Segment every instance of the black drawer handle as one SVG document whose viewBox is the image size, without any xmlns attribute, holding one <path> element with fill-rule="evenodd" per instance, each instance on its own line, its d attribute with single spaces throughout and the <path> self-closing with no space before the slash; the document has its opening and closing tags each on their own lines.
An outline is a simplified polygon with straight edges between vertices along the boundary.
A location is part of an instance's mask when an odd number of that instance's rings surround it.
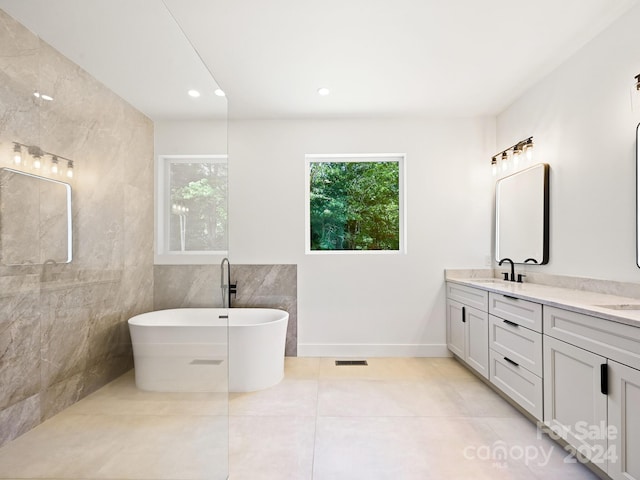
<svg viewBox="0 0 640 480">
<path fill-rule="evenodd" d="M 519 298 L 513 296 L 507 295 L 503 295 L 503 297 L 508 299 L 515 300 L 519 300 Z"/>
<path fill-rule="evenodd" d="M 508 320 L 503 320 L 503 322 L 511 326 L 515 327 L 519 327 L 520 326 L 516 323 Z"/>
<path fill-rule="evenodd" d="M 519 367 L 519 364 L 515 362 L 507 357 L 503 357 L 505 358 L 503 359 L 514 366 Z"/>
<path fill-rule="evenodd" d="M 462 310 L 462 322 L 465 323 L 466 321 L 466 309 L 463 305 Z"/>
<path fill-rule="evenodd" d="M 608 395 L 608 370 L 606 362 L 605 364 L 601 364 L 600 368 L 601 374 L 601 393 L 605 395 Z"/>
</svg>

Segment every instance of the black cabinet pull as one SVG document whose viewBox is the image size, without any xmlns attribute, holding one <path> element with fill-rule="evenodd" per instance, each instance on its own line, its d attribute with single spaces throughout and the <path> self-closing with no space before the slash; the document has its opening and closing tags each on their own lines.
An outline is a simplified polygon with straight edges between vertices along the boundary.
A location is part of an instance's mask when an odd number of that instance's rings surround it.
<svg viewBox="0 0 640 480">
<path fill-rule="evenodd" d="M 520 326 L 516 323 L 508 320 L 503 320 L 503 322 L 511 326 L 518 327 Z"/>
<path fill-rule="evenodd" d="M 608 371 L 607 364 L 605 363 L 600 365 L 601 381 L 601 393 L 605 395 L 608 395 Z"/>
<path fill-rule="evenodd" d="M 508 295 L 504 295 L 503 293 L 503 297 L 508 299 L 515 300 L 519 300 L 519 298 L 512 296 Z"/>
<path fill-rule="evenodd" d="M 517 367 L 519 367 L 519 364 L 515 362 L 507 357 L 504 357 L 504 360 L 513 365 Z"/>
<path fill-rule="evenodd" d="M 462 308 L 462 321 L 463 323 L 466 322 L 466 310 L 464 306 Z"/>
</svg>

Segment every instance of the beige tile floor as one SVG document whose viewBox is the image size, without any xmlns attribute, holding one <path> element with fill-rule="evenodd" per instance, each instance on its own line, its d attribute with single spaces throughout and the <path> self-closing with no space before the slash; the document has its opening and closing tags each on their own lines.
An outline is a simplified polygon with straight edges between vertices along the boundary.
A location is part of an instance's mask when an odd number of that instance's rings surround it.
<svg viewBox="0 0 640 480">
<path fill-rule="evenodd" d="M 228 397 L 203 394 L 149 394 L 136 390 L 129 373 L 0 449 L 0 478 L 95 479 L 204 479 L 217 480 L 226 463 L 227 407 L 228 412 L 230 480 L 308 480 L 553 479 L 597 479 L 581 463 L 573 463 L 561 447 L 536 430 L 535 426 L 453 359 L 386 358 L 369 360 L 368 367 L 335 367 L 333 359 L 287 358 L 285 379 L 275 387 L 255 393 L 233 394 Z M 503 460 L 494 460 L 499 452 L 507 452 Z"/>
</svg>

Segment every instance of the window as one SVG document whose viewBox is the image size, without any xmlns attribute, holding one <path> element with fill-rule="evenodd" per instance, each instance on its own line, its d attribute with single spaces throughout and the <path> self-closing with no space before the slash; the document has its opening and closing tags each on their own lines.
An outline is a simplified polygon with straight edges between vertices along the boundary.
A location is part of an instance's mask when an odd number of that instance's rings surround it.
<svg viewBox="0 0 640 480">
<path fill-rule="evenodd" d="M 361 154 L 357 155 L 306 155 L 306 253 L 400 253 L 405 251 L 404 190 L 404 154 Z"/>
<path fill-rule="evenodd" d="M 172 156 L 159 156 L 156 170 L 157 174 L 157 186 L 156 263 L 211 263 L 219 261 L 219 256 L 227 254 L 227 157 L 218 155 Z"/>
</svg>

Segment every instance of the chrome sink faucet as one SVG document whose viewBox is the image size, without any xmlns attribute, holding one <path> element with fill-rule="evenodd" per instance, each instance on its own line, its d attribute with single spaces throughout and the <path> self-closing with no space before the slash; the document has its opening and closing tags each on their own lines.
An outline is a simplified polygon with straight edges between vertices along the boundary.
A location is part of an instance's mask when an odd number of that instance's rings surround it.
<svg viewBox="0 0 640 480">
<path fill-rule="evenodd" d="M 504 280 L 515 282 L 517 280 L 515 279 L 514 262 L 509 258 L 505 257 L 499 261 L 499 266 L 500 266 L 505 262 L 509 262 L 511 267 L 510 278 L 508 272 L 503 272 L 504 278 Z"/>
</svg>

